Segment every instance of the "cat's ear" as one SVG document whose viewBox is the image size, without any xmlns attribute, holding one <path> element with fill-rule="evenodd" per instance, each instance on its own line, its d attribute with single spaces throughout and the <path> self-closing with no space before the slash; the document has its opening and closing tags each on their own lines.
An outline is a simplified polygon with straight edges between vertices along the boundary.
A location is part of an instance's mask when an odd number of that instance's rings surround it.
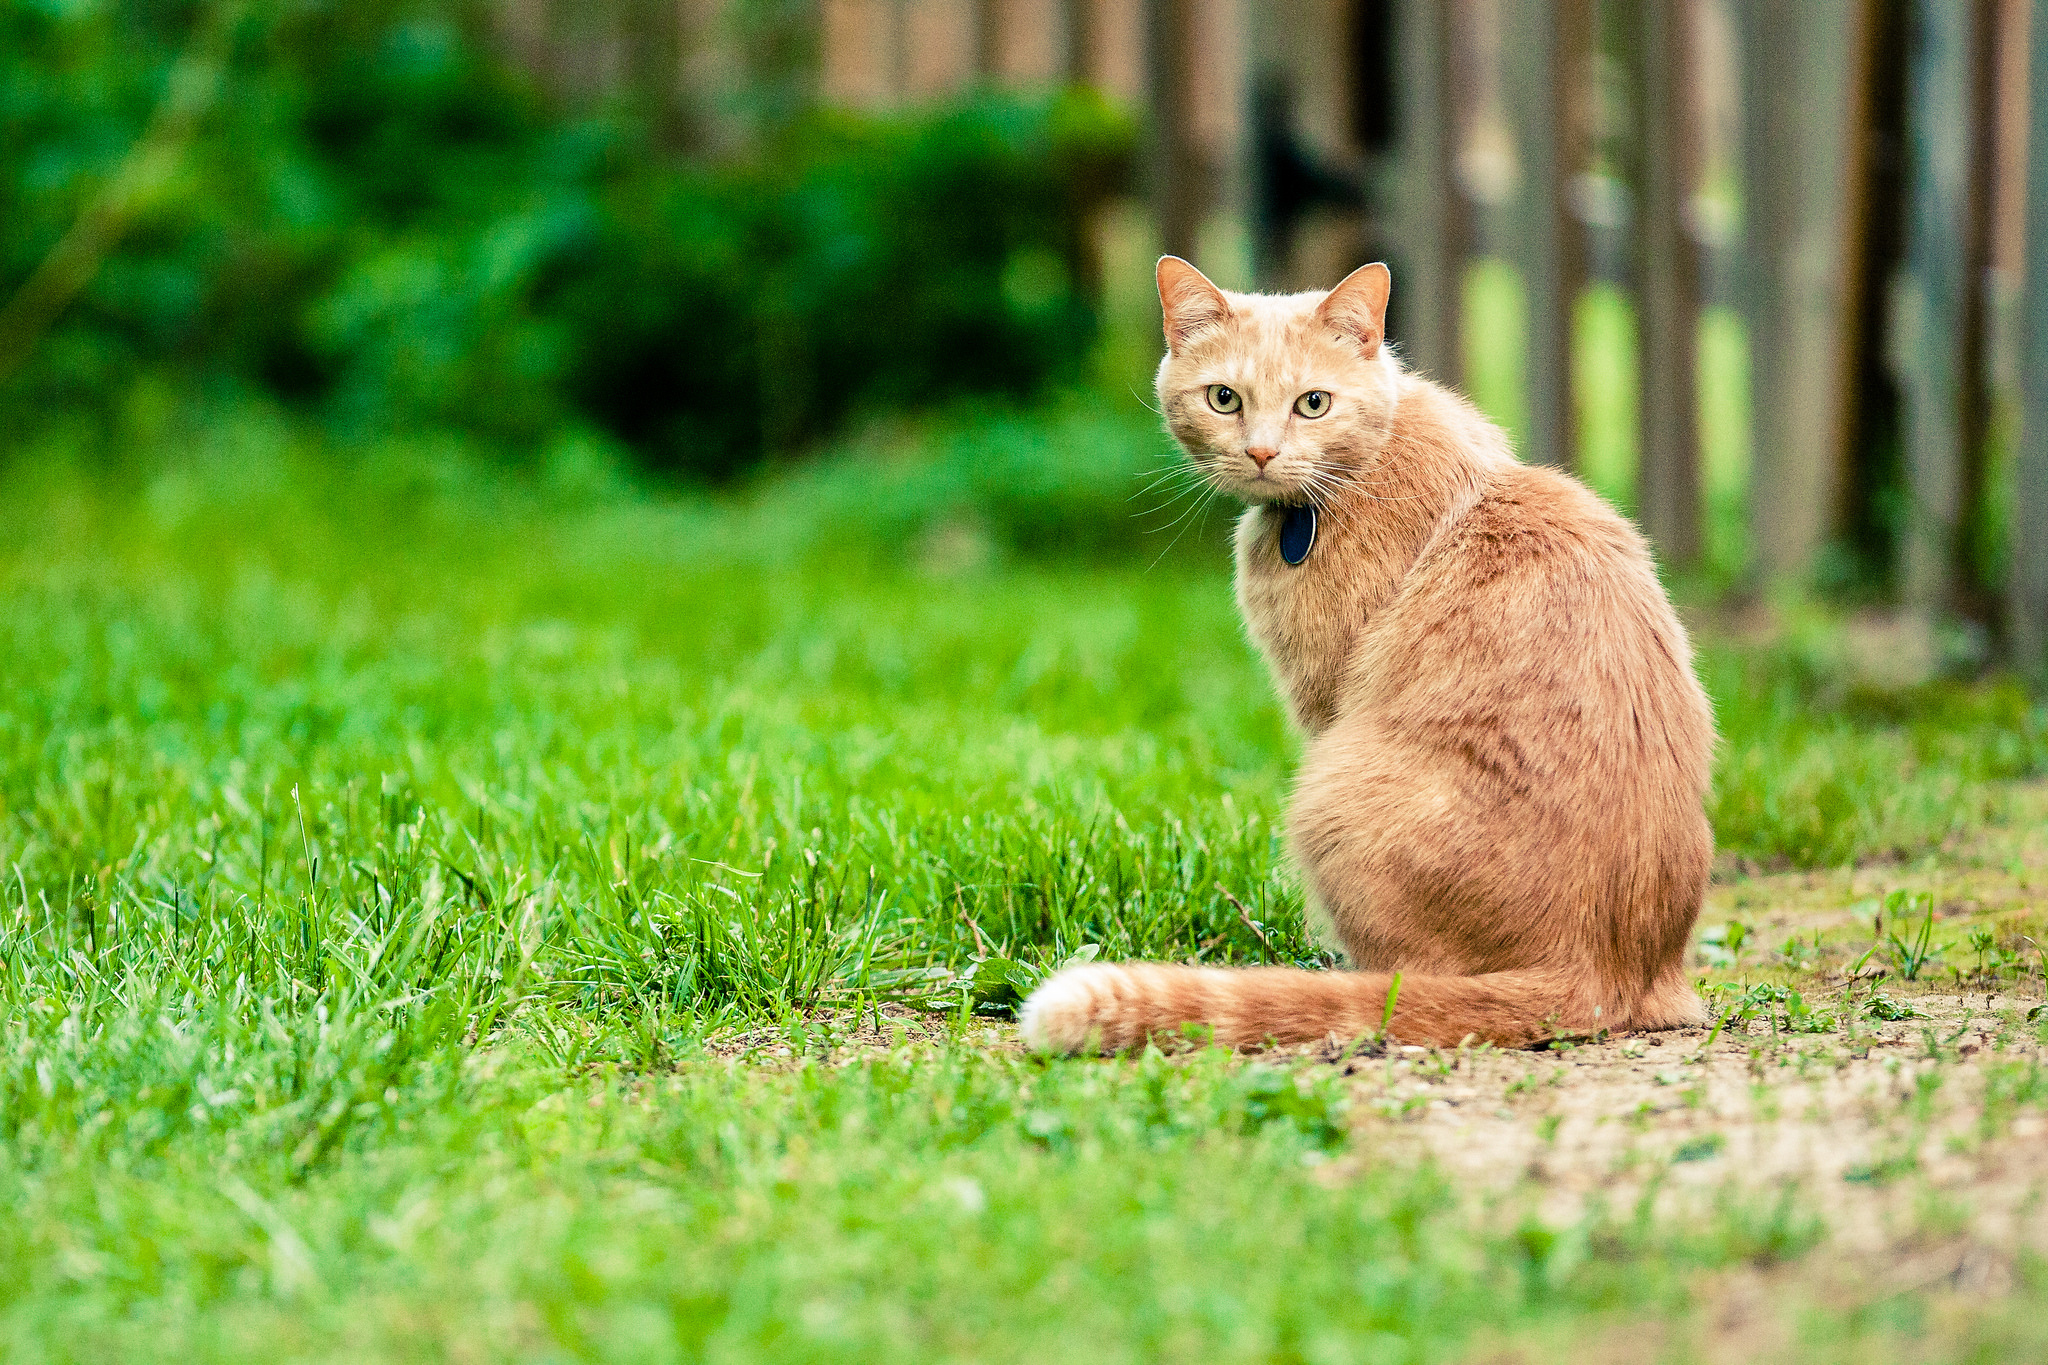
<svg viewBox="0 0 2048 1365">
<path fill-rule="evenodd" d="M 1372 263 L 1358 268 L 1332 289 L 1317 309 L 1317 316 L 1334 330 L 1356 339 L 1368 360 L 1376 356 L 1384 336 L 1385 313 L 1391 290 L 1391 272 L 1384 263 Z"/>
<path fill-rule="evenodd" d="M 1157 283 L 1163 311 L 1164 331 L 1169 350 L 1177 350 L 1205 329 L 1222 322 L 1229 312 L 1229 306 L 1222 294 L 1199 270 L 1181 258 L 1169 255 L 1161 257 L 1157 266 Z"/>
</svg>

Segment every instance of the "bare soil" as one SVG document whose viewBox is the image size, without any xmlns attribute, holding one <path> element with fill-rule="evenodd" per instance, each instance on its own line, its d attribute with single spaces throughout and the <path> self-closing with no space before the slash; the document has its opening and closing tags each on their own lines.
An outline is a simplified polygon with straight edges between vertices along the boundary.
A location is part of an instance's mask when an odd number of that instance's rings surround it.
<svg viewBox="0 0 2048 1365">
<path fill-rule="evenodd" d="M 1724 1007 L 1758 982 L 1799 990 L 1815 1032 L 1794 1031 L 1782 1006 L 1731 1018 L 1721 1029 L 1606 1038 L 1539 1052 L 1396 1050 L 1383 1057 L 1342 1062 L 1356 1082 L 1360 1118 L 1351 1151 L 1330 1173 L 1389 1159 L 1433 1159 L 1487 1205 L 1531 1205 L 1559 1221 L 1599 1208 L 1626 1213 L 1646 1201 L 1662 1214 L 1706 1218 L 1735 1204 L 1762 1214 L 1778 1199 L 1819 1221 L 1820 1250 L 1783 1266 L 1756 1265 L 1708 1279 L 1688 1316 L 1628 1325 L 1604 1339 L 1478 1351 L 1476 1359 L 1510 1361 L 1949 1359 L 1969 1340 L 1980 1359 L 2048 1359 L 2048 1328 L 2007 1296 L 2048 1266 L 2048 1001 L 2041 952 L 2048 934 L 2048 785 L 2011 790 L 2008 822 L 1919 862 L 1810 873 L 1732 876 L 1712 892 L 1700 935 L 1725 940 L 1730 919 L 1750 930 L 1736 958 L 1702 942 L 1697 964 Z M 1883 934 L 1917 945 L 1921 937 L 1943 950 L 1908 976 Z M 1898 924 L 1880 919 L 1888 892 L 1928 894 Z M 1863 1323 L 1870 1335 L 1816 1341 L 1814 1323 Z"/>
</svg>

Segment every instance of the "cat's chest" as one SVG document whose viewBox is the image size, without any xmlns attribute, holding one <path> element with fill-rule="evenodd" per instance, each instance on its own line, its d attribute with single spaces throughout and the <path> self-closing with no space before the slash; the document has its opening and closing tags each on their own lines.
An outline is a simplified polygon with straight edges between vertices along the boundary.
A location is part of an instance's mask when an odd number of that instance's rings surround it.
<svg viewBox="0 0 2048 1365">
<path fill-rule="evenodd" d="M 1263 506 L 1249 510 L 1238 524 L 1236 550 L 1238 591 L 1250 624 L 1259 632 L 1261 618 L 1276 616 L 1288 623 L 1313 620 L 1337 609 L 1347 594 L 1339 557 L 1329 553 L 1328 537 L 1311 510 Z"/>
<path fill-rule="evenodd" d="M 1303 527 L 1279 508 L 1262 507 L 1249 510 L 1239 523 L 1237 533 L 1237 598 L 1249 632 L 1266 656 L 1298 719 L 1313 731 L 1327 721 L 1334 705 L 1338 686 L 1365 620 L 1349 565 L 1323 526 Z"/>
</svg>

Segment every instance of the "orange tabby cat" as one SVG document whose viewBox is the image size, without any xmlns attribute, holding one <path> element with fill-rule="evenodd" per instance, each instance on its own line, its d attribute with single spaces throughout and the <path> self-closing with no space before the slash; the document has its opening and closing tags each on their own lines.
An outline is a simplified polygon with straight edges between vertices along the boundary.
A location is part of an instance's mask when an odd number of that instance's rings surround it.
<svg viewBox="0 0 2048 1365">
<path fill-rule="evenodd" d="M 1667 1029 L 1704 1020 L 1682 962 L 1708 877 L 1713 839 L 1702 809 L 1714 736 L 1709 704 L 1691 672 L 1689 647 L 1636 530 L 1568 475 L 1515 462 L 1502 433 L 1459 396 L 1403 369 L 1382 335 L 1391 274 L 1379 263 L 1362 267 L 1329 292 L 1266 297 L 1222 292 L 1188 263 L 1168 256 L 1157 267 L 1168 345 L 1156 389 L 1170 431 L 1204 478 L 1250 505 L 1236 528 L 1237 592 L 1243 616 L 1308 742 L 1289 817 L 1290 843 L 1316 913 L 1358 970 L 1226 969 L 1143 963 L 1072 966 L 1042 983 L 1021 1012 L 1025 1037 L 1042 1050 L 1120 1049 L 1199 1023 L 1227 1046 L 1356 1036 L 1383 1024 L 1397 1040 L 1448 1046 L 1470 1038 L 1515 1047 L 1569 1031 Z"/>
</svg>

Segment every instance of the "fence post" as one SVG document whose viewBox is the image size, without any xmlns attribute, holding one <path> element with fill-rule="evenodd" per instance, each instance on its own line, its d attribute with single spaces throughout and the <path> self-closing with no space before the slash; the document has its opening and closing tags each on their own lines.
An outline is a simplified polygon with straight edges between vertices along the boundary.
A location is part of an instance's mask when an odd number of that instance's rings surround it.
<svg viewBox="0 0 2048 1365">
<path fill-rule="evenodd" d="M 1454 56 L 1457 15 L 1454 0 L 1403 0 L 1397 19 L 1400 49 L 1402 166 L 1401 248 L 1392 309 L 1394 334 L 1408 363 L 1441 383 L 1456 385 L 1462 381 L 1462 282 L 1467 223 L 1464 201 L 1456 173 L 1460 131 Z"/>
<path fill-rule="evenodd" d="M 1968 536 L 1981 502 L 1988 396 L 1985 371 L 1986 300 L 1983 275 L 1988 262 L 1990 221 L 1987 108 L 1991 9 L 1989 0 L 1918 0 L 1912 71 L 1912 177 L 1907 286 L 1896 364 L 1904 382 L 1907 422 L 1906 468 L 1909 499 L 1903 582 L 1907 603 L 1935 613 L 1969 608 Z"/>
<path fill-rule="evenodd" d="M 1748 325 L 1752 462 L 1749 498 L 1756 568 L 1763 581 L 1805 579 L 1835 526 L 1841 483 L 1845 276 L 1842 247 L 1850 233 L 1846 191 L 1856 6 L 1849 0 L 1742 0 L 1740 11 L 1744 107 L 1745 311 Z"/>
<path fill-rule="evenodd" d="M 1066 38 L 1064 50 L 1064 82 L 1069 85 L 1095 84 L 1099 42 L 1099 23 L 1094 0 L 1061 0 L 1063 22 Z"/>
<path fill-rule="evenodd" d="M 1697 411 L 1697 329 L 1700 294 L 1700 254 L 1686 217 L 1697 171 L 1698 123 L 1692 31 L 1694 0 L 1643 0 L 1639 12 L 1641 179 L 1638 244 L 1640 430 L 1639 496 L 1645 530 L 1667 566 L 1686 569 L 1697 564 L 1702 552 L 1701 489 Z"/>
<path fill-rule="evenodd" d="M 1508 29 L 1510 79 L 1521 171 L 1522 215 L 1515 258 L 1522 272 L 1528 315 L 1527 362 L 1529 426 L 1526 459 L 1569 469 L 1576 465 L 1576 431 L 1572 371 L 1575 304 L 1584 273 L 1584 243 L 1570 200 L 1573 178 L 1580 169 L 1584 127 L 1582 105 L 1593 21 L 1592 0 L 1509 0 L 1512 17 Z"/>
<path fill-rule="evenodd" d="M 822 0 L 818 8 L 819 91 L 828 102 L 869 110 L 885 108 L 901 98 L 905 63 L 902 0 Z"/>
<path fill-rule="evenodd" d="M 2020 668 L 2039 684 L 2048 684 L 2048 0 L 2032 0 L 2028 98 L 2027 193 L 2021 368 L 2022 432 L 2015 466 L 2011 515 L 2012 545 L 2009 628 L 2013 655 Z"/>
<path fill-rule="evenodd" d="M 974 64 L 976 79 L 985 84 L 992 84 L 1002 72 L 1004 60 L 1005 25 L 1000 0 L 973 0 Z"/>
<path fill-rule="evenodd" d="M 1149 176 L 1155 217 L 1164 251 L 1192 261 L 1196 257 L 1205 201 L 1201 150 L 1197 143 L 1190 90 L 1197 0 L 1145 0 L 1146 60 L 1150 123 Z"/>
</svg>

